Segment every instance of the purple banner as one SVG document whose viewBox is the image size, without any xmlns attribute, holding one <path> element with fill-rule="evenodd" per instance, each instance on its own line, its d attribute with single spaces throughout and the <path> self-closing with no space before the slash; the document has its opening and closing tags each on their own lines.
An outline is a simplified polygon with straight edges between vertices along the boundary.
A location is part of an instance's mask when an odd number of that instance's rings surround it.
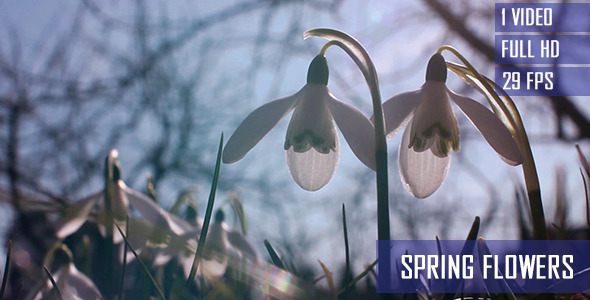
<svg viewBox="0 0 590 300">
<path fill-rule="evenodd" d="M 590 49 L 590 35 L 495 35 L 495 64 L 590 64 L 590 55 L 587 54 Z"/>
<path fill-rule="evenodd" d="M 510 241 L 502 240 L 480 241 L 449 241 L 398 240 L 394 241 L 377 241 L 377 293 L 548 293 L 582 293 L 590 291 L 590 241 Z"/>
<path fill-rule="evenodd" d="M 495 3 L 495 32 L 538 32 L 542 33 L 579 32 L 590 32 L 590 3 Z"/>
<path fill-rule="evenodd" d="M 590 67 L 495 67 L 495 81 L 498 88 L 503 90 L 504 93 L 513 96 L 590 96 L 590 86 L 587 81 L 590 76 Z M 500 93 L 503 91 L 496 90 Z"/>
</svg>

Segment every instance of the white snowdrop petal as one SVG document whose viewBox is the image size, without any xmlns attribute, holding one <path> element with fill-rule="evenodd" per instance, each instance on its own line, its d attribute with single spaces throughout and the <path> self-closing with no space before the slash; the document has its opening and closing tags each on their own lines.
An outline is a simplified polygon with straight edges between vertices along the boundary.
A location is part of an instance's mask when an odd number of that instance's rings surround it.
<svg viewBox="0 0 590 300">
<path fill-rule="evenodd" d="M 354 107 L 338 100 L 336 98 L 330 97 L 328 100 L 328 106 L 335 121 L 351 149 L 358 158 L 362 162 L 371 169 L 376 170 L 375 145 L 374 127 L 367 117 Z"/>
<path fill-rule="evenodd" d="M 318 152 L 312 148 L 306 152 L 300 153 L 294 151 L 292 146 L 287 152 L 287 162 L 293 179 L 304 189 L 308 191 L 314 191 L 318 190 L 327 184 L 330 180 L 335 172 L 339 162 L 340 155 L 339 150 L 338 140 L 336 137 L 336 146 L 335 151 L 331 151 L 327 154 L 323 154 Z"/>
<path fill-rule="evenodd" d="M 113 218 L 119 221 L 124 221 L 128 214 L 128 210 L 129 202 L 126 194 L 124 189 L 125 185 L 122 180 L 119 180 L 115 182 L 109 181 L 107 184 L 111 186 L 112 193 L 111 204 L 110 202 Z"/>
<path fill-rule="evenodd" d="M 98 202 L 103 198 L 104 192 L 100 191 L 81 200 L 77 202 L 70 205 L 66 210 L 66 214 L 59 222 L 57 226 L 56 232 L 56 236 L 61 239 L 65 238 L 78 230 L 86 221 L 90 212 L 94 206 Z"/>
<path fill-rule="evenodd" d="M 514 166 L 522 163 L 523 158 L 519 148 L 509 131 L 499 119 L 493 113 L 480 103 L 472 99 L 455 93 L 449 90 L 449 94 L 451 98 L 478 129 L 490 145 L 500 156 L 507 163 Z"/>
<path fill-rule="evenodd" d="M 71 293 L 70 295 L 63 295 L 65 299 L 103 299 L 98 289 L 92 281 L 92 280 L 82 273 L 71 263 L 69 266 L 69 275 L 66 281 Z M 78 297 L 76 298 L 70 298 L 72 297 Z"/>
<path fill-rule="evenodd" d="M 103 298 L 98 289 L 92 281 L 92 280 L 78 270 L 73 263 L 69 263 L 69 264 L 61 266 L 53 275 L 63 299 L 71 299 L 75 300 L 82 299 L 88 299 L 92 300 L 99 299 L 103 299 Z M 34 294 L 24 298 L 36 300 L 47 299 L 48 294 L 49 295 L 53 293 L 50 291 L 54 289 L 54 285 L 48 280 L 39 289 L 34 291 Z"/>
<path fill-rule="evenodd" d="M 287 130 L 285 145 L 285 150 L 293 146 L 296 152 L 307 152 L 310 148 L 314 148 L 318 151 L 326 153 L 335 147 L 335 139 L 337 135 L 333 118 L 327 103 L 330 99 L 330 95 L 327 86 L 318 84 L 307 84 L 303 91 L 294 111 Z"/>
<path fill-rule="evenodd" d="M 411 148 L 409 148 L 410 132 L 409 127 L 405 130 L 400 146 L 398 163 L 399 167 L 399 171 L 403 186 L 413 195 L 418 198 L 425 198 L 429 196 L 437 190 L 445 179 L 448 173 L 450 164 L 450 155 L 442 158 L 436 156 L 430 151 L 416 152 Z"/>
<path fill-rule="evenodd" d="M 192 228 L 188 223 L 178 218 L 172 219 L 170 214 L 156 204 L 156 203 L 146 196 L 129 188 L 123 183 L 121 183 L 124 191 L 132 207 L 133 207 L 147 220 L 154 226 L 178 235 L 182 235 Z"/>
<path fill-rule="evenodd" d="M 128 222 L 129 230 L 130 234 L 127 238 L 133 248 L 137 250 L 140 250 L 145 247 L 146 244 L 149 239 L 154 236 L 154 228 L 153 224 L 144 218 L 130 218 Z"/>
<path fill-rule="evenodd" d="M 228 251 L 231 247 L 227 237 L 227 232 L 222 222 L 214 222 L 209 229 L 209 234 L 205 242 L 205 250 L 203 255 L 202 266 L 203 275 L 210 279 L 221 277 L 225 272 L 228 265 Z"/>
<path fill-rule="evenodd" d="M 424 93 L 422 89 L 399 94 L 387 100 L 383 104 L 383 108 L 387 138 L 390 139 L 398 133 L 400 129 L 404 127 L 408 123 L 412 116 L 414 111 L 422 101 L 424 97 Z"/>
<path fill-rule="evenodd" d="M 255 261 L 257 260 L 258 255 L 254 246 L 245 236 L 238 232 L 232 231 L 227 233 L 228 240 L 234 249 L 239 251 L 243 255 L 244 255 L 248 258 Z"/>
<path fill-rule="evenodd" d="M 428 142 L 428 148 L 420 147 L 416 147 L 425 150 L 431 147 L 433 142 L 431 140 L 436 134 L 440 138 L 452 144 L 456 144 L 458 150 L 459 142 L 459 129 L 457 120 L 454 114 L 444 82 L 430 81 L 423 86 L 425 94 L 425 98 L 415 110 L 411 126 L 408 127 L 411 131 L 412 142 L 418 136 L 426 142 Z"/>
<path fill-rule="evenodd" d="M 260 107 L 254 111 L 243 121 L 230 138 L 224 147 L 222 159 L 224 163 L 232 163 L 237 161 L 244 157 L 248 151 L 254 147 L 294 106 L 298 98 L 301 91 L 291 96 L 272 101 Z"/>
</svg>

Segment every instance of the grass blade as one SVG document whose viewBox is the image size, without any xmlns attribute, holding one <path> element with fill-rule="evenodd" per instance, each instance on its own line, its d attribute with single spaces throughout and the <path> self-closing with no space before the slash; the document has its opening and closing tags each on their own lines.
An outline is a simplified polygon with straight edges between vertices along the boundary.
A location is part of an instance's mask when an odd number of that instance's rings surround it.
<svg viewBox="0 0 590 300">
<path fill-rule="evenodd" d="M 284 270 L 286 270 L 285 266 L 284 264 L 271 245 L 269 241 L 265 239 L 264 242 L 264 244 L 268 252 L 274 265 Z"/>
<path fill-rule="evenodd" d="M 161 299 L 166 299 L 162 290 L 153 276 L 149 270 L 149 269 L 141 259 L 137 253 L 131 245 L 127 237 L 119 226 L 118 224 L 114 223 L 114 224 L 119 232 L 123 238 L 126 245 L 133 254 L 142 267 L 142 268 L 156 289 Z"/>
<path fill-rule="evenodd" d="M 47 275 L 55 290 L 59 299 L 62 300 L 63 300 L 63 298 L 60 290 L 54 278 L 51 273 L 47 267 L 48 266 L 44 266 L 43 268 Z"/>
<path fill-rule="evenodd" d="M 230 202 L 232 207 L 240 222 L 242 232 L 244 236 L 247 235 L 247 224 L 244 209 L 242 203 L 239 199 L 235 193 L 230 192 L 229 195 Z"/>
<path fill-rule="evenodd" d="M 344 296 L 344 300 L 346 300 L 348 295 L 349 274 L 351 274 L 350 263 L 350 253 L 348 236 L 347 225 L 346 216 L 345 205 L 343 202 L 342 207 L 342 212 L 343 232 L 344 236 L 345 252 L 345 258 L 346 262 L 345 269 L 345 277 Z"/>
<path fill-rule="evenodd" d="M 328 285 L 330 293 L 330 298 L 331 300 L 335 300 L 336 298 L 336 296 L 334 282 L 332 274 L 326 266 L 319 260 L 318 261 L 320 264 L 325 275 Z"/>
<path fill-rule="evenodd" d="M 350 282 L 348 286 L 351 287 L 353 286 L 359 281 L 363 278 L 370 272 L 373 270 L 377 263 L 377 259 L 370 264 L 370 265 L 365 268 L 365 270 L 358 275 Z M 338 295 L 344 293 L 344 288 L 339 291 Z"/>
<path fill-rule="evenodd" d="M 3 278 L 2 281 L 2 285 L 0 291 L 0 299 L 4 299 L 4 295 L 5 293 L 8 280 L 7 281 L 10 267 L 11 256 L 12 248 L 12 240 L 10 240 L 8 245 L 6 261 Z"/>
<path fill-rule="evenodd" d="M 472 252 L 479 233 L 480 223 L 480 217 L 476 216 L 469 232 L 467 236 L 466 241 L 461 251 L 461 255 L 465 255 Z M 451 293 L 444 294 L 443 300 L 450 300 L 455 299 L 456 292 Z M 460 284 L 455 283 L 449 287 L 451 291 L 456 291 L 460 288 Z"/>
<path fill-rule="evenodd" d="M 484 279 L 484 285 L 491 290 L 500 290 L 508 292 L 506 293 L 490 293 L 493 299 L 512 300 L 518 300 L 513 293 L 505 279 L 501 279 L 499 283 L 497 280 L 488 280 Z M 481 263 L 483 255 L 492 255 L 484 239 L 480 238 L 478 241 L 478 250 L 480 270 L 484 269 Z M 501 272 L 503 278 L 502 272 Z"/>
<path fill-rule="evenodd" d="M 223 134 L 222 132 L 219 144 L 217 156 L 212 183 L 203 224 L 193 262 L 189 275 L 189 277 L 186 283 L 186 287 L 189 287 L 192 282 L 193 282 L 196 275 L 196 271 L 198 270 L 199 261 L 202 254 L 211 218 L 219 176 L 221 161 L 223 146 Z"/>
<path fill-rule="evenodd" d="M 480 220 L 479 216 L 476 216 L 473 223 L 469 233 L 466 239 L 466 240 L 470 241 L 469 240 L 473 241 L 477 240 L 478 235 L 479 231 L 480 224 Z"/>
<path fill-rule="evenodd" d="M 444 254 L 443 252 L 441 243 L 437 235 L 436 238 L 437 248 L 438 254 L 441 258 Z M 446 281 L 444 281 L 444 285 L 445 291 L 448 287 L 448 282 Z"/>
<path fill-rule="evenodd" d="M 590 227 L 590 207 L 589 194 L 588 185 L 585 176 L 580 168 L 580 172 L 582 177 L 584 188 L 585 193 L 586 213 L 586 218 L 587 226 Z"/>
</svg>

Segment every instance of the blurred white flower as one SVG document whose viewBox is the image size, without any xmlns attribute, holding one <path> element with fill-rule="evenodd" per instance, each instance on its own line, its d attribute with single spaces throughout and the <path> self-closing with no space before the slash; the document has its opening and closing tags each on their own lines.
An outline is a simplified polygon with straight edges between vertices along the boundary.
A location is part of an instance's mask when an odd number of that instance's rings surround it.
<svg viewBox="0 0 590 300">
<path fill-rule="evenodd" d="M 375 169 L 375 159 L 373 125 L 361 112 L 351 106 L 340 101 L 331 94 L 327 86 L 329 72 L 326 60 L 323 55 L 319 55 L 314 58 L 309 67 L 307 80 L 307 84 L 295 94 L 288 97 L 275 100 L 260 107 L 251 113 L 240 125 L 228 141 L 223 152 L 223 163 L 233 163 L 244 157 L 285 115 L 294 110 L 287 132 L 284 147 L 287 152 L 287 162 L 293 179 L 304 189 L 310 191 L 318 190 L 328 183 L 333 175 L 339 162 L 340 150 L 337 132 L 334 125 L 335 121 L 352 150 L 359 159 L 370 168 Z"/>
<path fill-rule="evenodd" d="M 53 275 L 61 294 L 62 299 L 81 300 L 90 300 L 103 299 L 97 288 L 92 281 L 92 280 L 78 270 L 73 263 L 68 263 L 60 268 Z M 49 296 L 55 293 L 52 283 L 48 280 L 44 287 L 32 297 L 33 300 L 48 299 Z"/>
<path fill-rule="evenodd" d="M 224 275 L 228 267 L 236 269 L 240 268 L 243 264 L 245 260 L 255 263 L 258 261 L 258 254 L 254 247 L 245 236 L 238 232 L 231 230 L 228 225 L 224 222 L 225 214 L 221 209 L 216 212 L 213 223 L 209 226 L 209 230 L 204 247 L 203 257 L 200 263 L 199 271 L 204 277 L 210 281 L 214 281 Z M 194 254 L 196 251 L 196 239 L 193 242 L 194 247 L 192 252 L 183 259 L 181 259 L 187 278 L 193 263 Z"/>
<path fill-rule="evenodd" d="M 48 299 L 94 300 L 98 299 L 102 299 L 100 292 L 91 279 L 77 269 L 72 261 L 73 259 L 70 250 L 63 244 L 59 250 L 62 251 L 67 255 L 67 261 L 62 263 L 62 264 L 52 276 L 60 293 L 61 298 L 59 298 L 55 287 L 49 279 L 36 289 L 32 289 L 30 293 L 26 298 L 31 300 Z"/>
<path fill-rule="evenodd" d="M 106 176 L 106 188 L 73 204 L 66 209 L 65 216 L 58 221 L 56 232 L 57 237 L 62 239 L 77 231 L 88 219 L 93 210 L 96 215 L 96 221 L 102 234 L 106 234 L 107 211 L 104 199 L 106 191 L 110 191 L 111 197 L 111 212 L 113 221 L 124 230 L 126 221 L 126 216 L 130 216 L 130 223 L 140 219 L 146 224 L 143 229 L 132 235 L 135 240 L 141 239 L 144 245 L 148 240 L 155 242 L 168 239 L 172 236 L 181 236 L 196 230 L 195 228 L 176 216 L 167 212 L 148 197 L 128 187 L 121 178 L 121 172 L 117 157 L 117 153 L 114 149 L 109 155 L 107 166 L 108 173 L 113 177 Z M 119 243 L 123 240 L 117 229 L 113 226 L 113 235 L 115 243 Z M 140 217 L 131 217 L 129 211 L 130 206 L 139 213 Z"/>
<path fill-rule="evenodd" d="M 426 198 L 437 190 L 448 174 L 451 150 L 459 151 L 460 143 L 459 127 L 451 105 L 450 98 L 455 103 L 482 134 L 491 147 L 497 152 L 504 161 L 511 165 L 517 165 L 522 163 L 522 155 L 517 145 L 509 131 L 497 117 L 487 108 L 475 100 L 455 93 L 446 86 L 447 70 L 445 61 L 442 55 L 436 53 L 429 61 L 426 74 L 426 82 L 420 89 L 397 95 L 384 102 L 383 106 L 388 137 L 395 135 L 404 125 L 408 124 L 401 141 L 398 160 L 400 176 L 404 187 L 413 195 L 418 198 Z"/>
</svg>

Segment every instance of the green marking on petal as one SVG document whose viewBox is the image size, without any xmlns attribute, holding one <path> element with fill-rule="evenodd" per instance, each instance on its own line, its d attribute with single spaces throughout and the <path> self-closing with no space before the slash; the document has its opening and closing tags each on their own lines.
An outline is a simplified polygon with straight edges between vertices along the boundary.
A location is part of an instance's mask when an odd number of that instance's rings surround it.
<svg viewBox="0 0 590 300">
<path fill-rule="evenodd" d="M 421 152 L 427 149 L 425 148 L 426 144 L 426 140 L 416 135 L 413 139 L 411 143 L 409 144 L 409 148 L 413 148 L 416 152 Z"/>
<path fill-rule="evenodd" d="M 442 155 L 447 156 L 449 153 L 449 143 L 445 140 L 439 139 L 439 149 Z"/>
<path fill-rule="evenodd" d="M 323 144 L 325 140 L 322 138 L 318 136 L 314 136 L 313 138 L 312 136 L 312 144 L 314 147 L 318 147 Z"/>
<path fill-rule="evenodd" d="M 449 155 L 451 149 L 458 152 L 460 141 L 458 135 L 451 131 L 447 130 L 442 124 L 441 122 L 436 122 L 428 127 L 428 128 L 411 137 L 409 145 L 409 148 L 413 148 L 417 152 L 422 152 L 431 148 L 434 154 L 440 157 L 444 157 Z"/>
<path fill-rule="evenodd" d="M 325 154 L 329 153 L 331 150 L 335 150 L 336 146 L 335 140 L 331 145 L 326 145 L 326 139 L 309 129 L 305 129 L 300 133 L 296 135 L 293 138 L 285 140 L 284 149 L 287 150 L 292 146 L 294 151 L 300 153 L 305 152 L 309 150 L 313 147 L 315 149 L 319 152 Z"/>
<path fill-rule="evenodd" d="M 298 153 L 301 153 L 309 151 L 311 149 L 311 145 L 310 145 L 307 143 L 303 143 L 301 144 L 297 144 L 293 145 L 293 150 Z"/>
<path fill-rule="evenodd" d="M 302 133 L 294 137 L 293 139 L 295 143 L 299 144 L 303 142 L 305 138 L 308 134 L 309 130 L 307 130 Z"/>
<path fill-rule="evenodd" d="M 452 147 L 455 152 L 459 151 L 460 147 L 460 141 L 457 137 L 456 139 L 453 139 L 452 143 Z"/>
<path fill-rule="evenodd" d="M 439 135 L 445 139 L 452 137 L 450 131 L 446 130 L 440 122 L 436 122 L 427 128 L 426 130 L 422 131 L 422 135 L 428 138 L 432 137 L 435 128 L 438 129 L 438 133 L 441 134 Z"/>
</svg>

